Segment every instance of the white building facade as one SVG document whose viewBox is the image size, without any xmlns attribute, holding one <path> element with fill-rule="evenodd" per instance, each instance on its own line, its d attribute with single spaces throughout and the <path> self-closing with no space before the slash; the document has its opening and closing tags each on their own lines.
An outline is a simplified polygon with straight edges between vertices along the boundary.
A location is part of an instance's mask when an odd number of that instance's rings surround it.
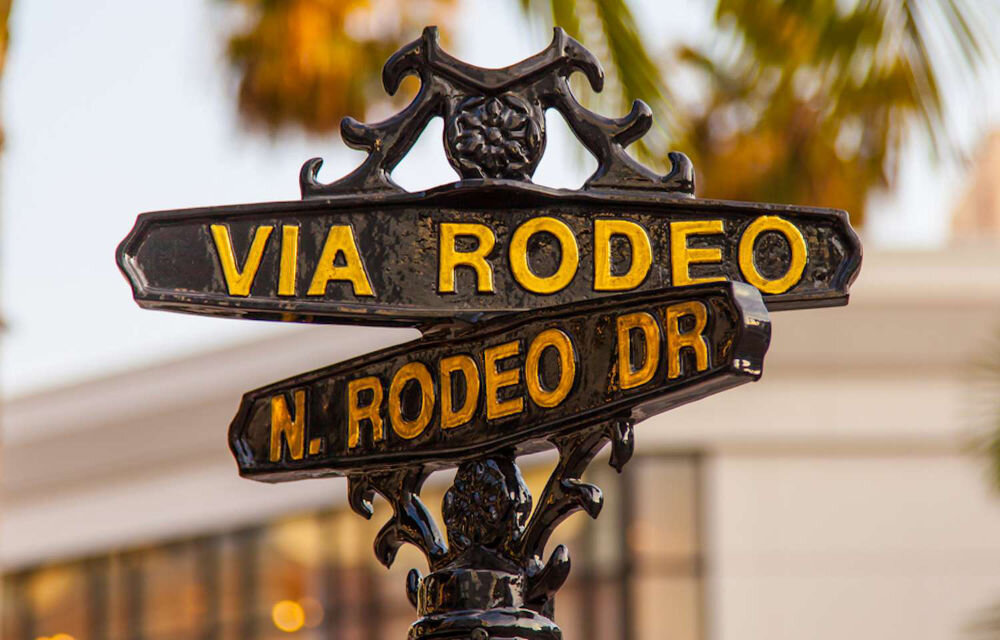
<svg viewBox="0 0 1000 640">
<path fill-rule="evenodd" d="M 975 362 L 1000 343 L 1000 249 L 980 244 L 934 252 L 868 253 L 847 308 L 774 313 L 772 340 L 762 380 L 659 416 L 636 426 L 638 457 L 618 480 L 611 471 L 594 470 L 607 489 L 605 512 L 596 524 L 577 514 L 566 525 L 576 580 L 557 601 L 557 617 L 568 638 L 710 638 L 722 640 L 942 639 L 974 636 L 975 621 L 1000 602 L 1000 496 L 990 487 L 984 462 L 971 453 L 986 408 L 977 392 Z M 136 638 L 199 637 L 400 637 L 413 614 L 404 601 L 402 565 L 390 573 L 374 565 L 361 519 L 343 511 L 346 483 L 340 478 L 269 486 L 239 478 L 225 436 L 243 391 L 415 336 L 411 331 L 311 326 L 274 338 L 10 400 L 4 408 L 3 516 L 0 553 L 7 574 L 3 638 Z M 269 617 L 269 603 L 284 600 L 282 588 L 307 611 L 301 630 L 279 631 Z M 159 553 L 171 572 L 189 561 L 192 576 L 163 578 L 164 597 L 155 597 Z M 336 551 L 347 547 L 365 556 L 365 579 L 344 569 L 357 561 Z M 530 485 L 544 479 L 545 458 L 525 463 Z M 190 626 L 169 608 L 184 599 L 191 582 Z M 290 559 L 273 569 L 270 549 L 284 549 Z M 240 535 L 253 530 L 260 545 L 248 551 Z M 351 581 L 360 579 L 367 599 L 359 602 Z M 401 554 L 399 565 L 417 560 Z"/>
</svg>

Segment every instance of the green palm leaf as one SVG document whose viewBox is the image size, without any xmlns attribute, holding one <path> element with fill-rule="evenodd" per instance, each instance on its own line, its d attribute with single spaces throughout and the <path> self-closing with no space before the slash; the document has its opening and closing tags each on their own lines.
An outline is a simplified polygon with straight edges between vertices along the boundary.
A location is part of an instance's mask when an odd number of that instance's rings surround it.
<svg viewBox="0 0 1000 640">
<path fill-rule="evenodd" d="M 595 109 L 619 114 L 629 111 L 633 100 L 641 99 L 652 107 L 656 116 L 656 130 L 635 145 L 640 158 L 663 170 L 668 149 L 666 131 L 671 128 L 675 139 L 681 137 L 681 131 L 675 125 L 676 112 L 673 108 L 668 86 L 640 34 L 634 14 L 626 0 L 519 0 L 521 7 L 529 17 L 542 19 L 549 25 L 559 25 L 570 35 L 596 52 L 599 58 L 611 64 L 607 70 L 608 82 L 603 96 L 586 95 L 582 85 L 573 85 L 581 94 L 581 100 Z"/>
</svg>

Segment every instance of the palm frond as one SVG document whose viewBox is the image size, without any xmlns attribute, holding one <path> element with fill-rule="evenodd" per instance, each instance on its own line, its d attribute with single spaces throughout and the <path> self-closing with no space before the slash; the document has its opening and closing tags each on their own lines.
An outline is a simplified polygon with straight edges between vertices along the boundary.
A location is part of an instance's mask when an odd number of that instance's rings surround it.
<svg viewBox="0 0 1000 640">
<path fill-rule="evenodd" d="M 677 127 L 673 126 L 677 114 L 673 108 L 668 86 L 641 35 L 634 15 L 626 0 L 520 0 L 520 4 L 530 18 L 541 18 L 550 25 L 560 26 L 570 35 L 594 51 L 599 58 L 610 62 L 605 92 L 602 96 L 583 95 L 581 100 L 590 107 L 603 111 L 624 113 L 629 110 L 634 99 L 641 99 L 648 103 L 654 111 L 655 131 L 635 145 L 636 151 L 644 161 L 660 168 L 664 167 L 667 148 L 667 128 L 676 133 Z"/>
<path fill-rule="evenodd" d="M 451 30 L 447 28 L 456 0 L 430 0 L 420 3 L 392 0 L 388 10 L 385 2 L 377 3 L 366 0 L 218 0 L 243 7 L 245 17 L 228 36 L 227 58 L 239 81 L 238 106 L 244 124 L 273 133 L 291 124 L 313 133 L 336 132 L 342 117 L 349 115 L 363 119 L 371 108 L 386 106 L 387 99 L 379 81 L 382 65 L 391 54 L 428 24 L 440 23 L 445 40 Z M 401 104 L 408 96 L 412 83 L 397 95 L 396 102 Z"/>
<path fill-rule="evenodd" d="M 2 76 L 6 63 L 7 52 L 9 44 L 9 18 L 13 0 L 0 0 L 0 76 Z M 0 126 L 0 148 L 3 144 L 3 130 Z"/>
<path fill-rule="evenodd" d="M 764 65 L 773 64 L 788 73 L 811 67 L 827 74 L 832 89 L 826 97 L 832 104 L 839 104 L 842 90 L 849 91 L 851 81 L 865 83 L 873 90 L 880 90 L 873 81 L 879 77 L 905 79 L 905 95 L 895 86 L 894 105 L 911 111 L 939 148 L 956 148 L 957 140 L 947 125 L 942 81 L 948 78 L 947 90 L 969 90 L 975 71 L 985 63 L 996 64 L 997 56 L 992 44 L 1000 18 L 1000 3 L 968 0 L 861 0 L 846 14 L 840 3 L 829 1 L 801 2 L 793 0 L 716 0 L 716 20 L 731 23 L 741 52 Z"/>
</svg>

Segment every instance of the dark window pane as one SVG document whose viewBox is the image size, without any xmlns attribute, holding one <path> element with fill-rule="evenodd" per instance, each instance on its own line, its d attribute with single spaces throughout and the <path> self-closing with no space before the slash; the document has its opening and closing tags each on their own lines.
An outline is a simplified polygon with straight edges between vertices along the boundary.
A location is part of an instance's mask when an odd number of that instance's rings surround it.
<svg viewBox="0 0 1000 640">
<path fill-rule="evenodd" d="M 638 561 L 655 560 L 676 561 L 682 564 L 700 551 L 698 538 L 697 463 L 691 458 L 658 458 L 652 457 L 639 460 L 636 466 L 626 470 L 632 475 L 634 518 L 628 527 L 629 544 Z"/>
<path fill-rule="evenodd" d="M 322 522 L 313 515 L 283 520 L 263 530 L 257 550 L 261 579 L 257 593 L 256 615 L 261 619 L 262 638 L 288 636 L 289 633 L 300 631 L 299 635 L 306 638 L 322 621 L 318 610 L 306 604 L 316 601 L 323 588 L 326 547 Z M 307 609 L 313 619 L 306 620 Z"/>
<path fill-rule="evenodd" d="M 2 615 L 3 619 L 2 638 L 35 638 L 34 629 L 33 613 L 31 609 L 26 588 L 26 584 L 30 577 L 30 572 L 6 577 L 4 581 Z"/>
<path fill-rule="evenodd" d="M 621 591 L 623 587 L 621 580 L 616 576 L 615 577 L 596 581 L 594 585 L 593 606 L 593 633 L 587 637 L 602 640 L 621 637 L 624 622 L 621 609 Z"/>
<path fill-rule="evenodd" d="M 565 639 L 585 640 L 586 637 L 583 633 L 581 622 L 583 618 L 582 614 L 584 610 L 578 581 L 571 578 L 558 592 L 555 601 L 555 620 L 562 630 Z"/>
<path fill-rule="evenodd" d="M 633 628 L 636 634 L 636 640 L 661 640 L 666 637 L 675 640 L 697 640 L 701 638 L 700 621 L 700 597 L 701 589 L 698 579 L 691 577 L 663 577 L 643 575 L 633 579 Z"/>
<path fill-rule="evenodd" d="M 194 545 L 190 543 L 181 543 L 146 550 L 141 555 L 142 584 L 141 609 L 143 637 L 152 640 L 180 637 L 198 637 L 207 617 L 206 590 L 200 579 Z"/>
<path fill-rule="evenodd" d="M 37 571 L 28 577 L 25 584 L 26 594 L 26 604 L 32 613 L 34 629 L 28 630 L 38 636 L 51 636 L 59 634 L 66 634 L 78 640 L 88 640 L 87 581 L 82 564 L 75 563 L 66 565 L 49 567 Z"/>
</svg>

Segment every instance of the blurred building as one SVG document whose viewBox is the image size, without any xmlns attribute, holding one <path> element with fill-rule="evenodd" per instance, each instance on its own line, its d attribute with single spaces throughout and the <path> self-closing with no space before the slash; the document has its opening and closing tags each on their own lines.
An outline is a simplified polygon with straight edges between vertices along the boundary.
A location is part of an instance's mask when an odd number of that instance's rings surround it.
<svg viewBox="0 0 1000 640">
<path fill-rule="evenodd" d="M 607 492 L 604 514 L 594 523 L 581 513 L 572 517 L 556 537 L 569 545 L 574 565 L 570 582 L 557 598 L 557 617 L 568 639 L 775 640 L 962 638 L 986 610 L 1000 602 L 1000 500 L 990 491 L 982 462 L 968 455 L 978 425 L 974 362 L 1000 332 L 1000 244 L 976 243 L 940 252 L 868 253 L 849 308 L 774 313 L 774 333 L 762 380 L 663 415 L 637 426 L 637 455 L 621 475 L 596 462 L 589 475 Z M 345 509 L 345 482 L 339 478 L 269 486 L 239 478 L 226 445 L 226 430 L 244 390 L 382 346 L 389 334 L 375 329 L 320 327 L 10 400 L 4 408 L 3 518 L 0 557 L 4 565 L 3 638 L 61 640 L 211 638 L 402 638 L 415 615 L 404 597 L 404 575 L 412 565 L 425 569 L 415 552 L 403 551 L 390 572 L 375 562 L 370 542 L 386 516 L 386 504 L 369 523 Z M 537 496 L 552 460 L 546 457 L 525 460 L 526 478 Z M 438 507 L 447 477 L 425 490 L 426 502 Z"/>
<path fill-rule="evenodd" d="M 978 152 L 969 186 L 954 213 L 952 223 L 953 232 L 959 242 L 979 241 L 989 243 L 1000 244 L 1000 178 L 1000 129 L 987 136 Z"/>
</svg>

